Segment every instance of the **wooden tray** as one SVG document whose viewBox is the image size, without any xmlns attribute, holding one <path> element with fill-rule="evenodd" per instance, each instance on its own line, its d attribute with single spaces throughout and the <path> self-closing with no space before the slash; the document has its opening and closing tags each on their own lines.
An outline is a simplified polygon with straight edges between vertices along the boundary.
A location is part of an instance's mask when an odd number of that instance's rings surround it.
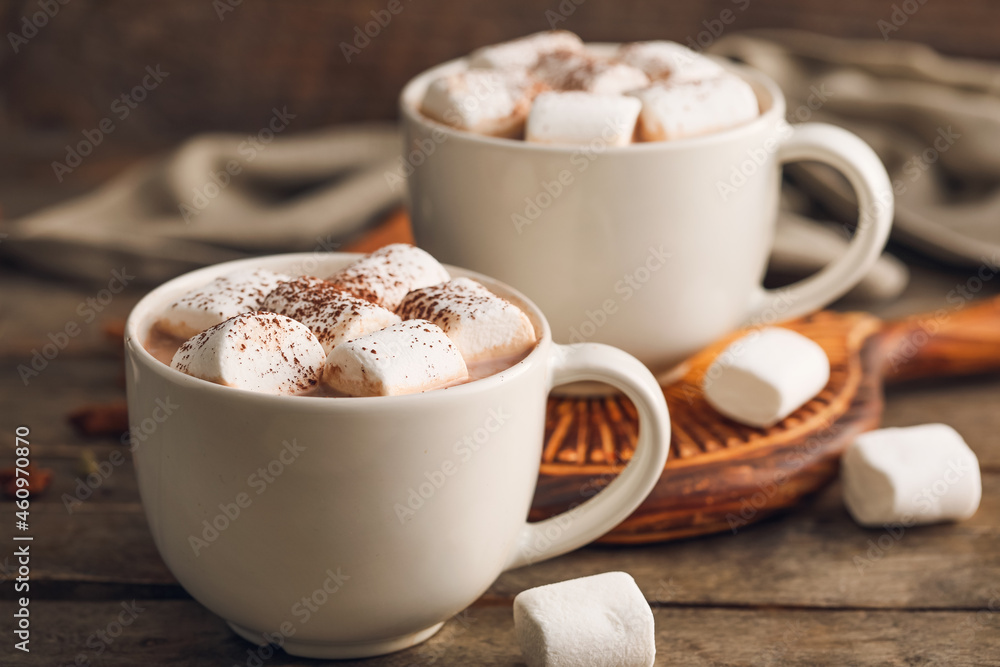
<svg viewBox="0 0 1000 667">
<path fill-rule="evenodd" d="M 1000 298 L 961 308 L 933 313 L 886 324 L 870 314 L 823 312 L 781 325 L 810 337 L 823 347 L 831 361 L 831 378 L 820 394 L 782 422 L 768 429 L 749 428 L 719 415 L 706 403 L 700 387 L 707 366 L 739 332 L 692 357 L 682 378 L 663 388 L 672 420 L 671 453 L 660 481 L 640 508 L 601 541 L 611 543 L 644 543 L 739 529 L 798 502 L 804 495 L 817 491 L 837 475 L 840 454 L 858 433 L 878 427 L 882 411 L 882 384 L 921 378 L 980 373 L 1000 369 L 1000 302 Z M 549 401 L 543 458 L 531 515 L 533 521 L 554 515 L 587 499 L 612 480 L 633 454 L 638 426 L 634 406 L 621 394 L 602 397 L 551 397 Z"/>
</svg>

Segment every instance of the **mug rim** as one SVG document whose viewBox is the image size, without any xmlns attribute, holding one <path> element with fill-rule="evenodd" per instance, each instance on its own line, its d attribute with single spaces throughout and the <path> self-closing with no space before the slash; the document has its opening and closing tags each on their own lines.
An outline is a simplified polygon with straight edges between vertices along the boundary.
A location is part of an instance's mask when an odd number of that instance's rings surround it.
<svg viewBox="0 0 1000 667">
<path fill-rule="evenodd" d="M 673 151 L 689 149 L 738 139 L 768 127 L 778 118 L 784 119 L 786 104 L 783 92 L 773 79 L 757 69 L 714 56 L 701 54 L 710 58 L 751 85 L 761 102 L 759 95 L 762 89 L 769 97 L 769 107 L 748 123 L 698 136 L 666 141 L 635 142 L 625 146 L 604 146 L 601 152 L 622 155 L 630 152 Z M 481 134 L 453 127 L 430 118 L 420 112 L 418 94 L 422 93 L 432 78 L 464 70 L 469 56 L 464 56 L 438 64 L 416 75 L 405 84 L 398 98 L 399 113 L 406 121 L 447 135 L 447 139 L 483 144 L 520 151 L 572 154 L 588 148 L 589 144 L 547 144 L 528 142 L 524 140 Z M 615 49 L 623 43 L 588 42 L 584 45 L 599 52 Z"/>
<path fill-rule="evenodd" d="M 265 255 L 222 262 L 186 272 L 161 284 L 142 297 L 130 311 L 126 321 L 124 343 L 127 357 L 158 375 L 163 380 L 196 391 L 206 391 L 210 396 L 220 391 L 219 397 L 232 399 L 237 396 L 245 400 L 310 410 L 372 410 L 387 409 L 391 406 L 419 407 L 419 403 L 455 400 L 481 392 L 486 392 L 527 373 L 530 366 L 538 362 L 552 344 L 550 327 L 539 307 L 517 290 L 499 281 L 473 271 L 447 264 L 443 265 L 453 277 L 470 277 L 482 283 L 501 297 L 514 300 L 526 313 L 536 329 L 537 342 L 522 360 L 496 373 L 458 385 L 409 394 L 388 396 L 337 397 L 272 394 L 218 384 L 186 374 L 156 359 L 143 345 L 140 328 L 158 308 L 165 308 L 166 294 L 181 291 L 180 285 L 203 278 L 207 281 L 225 273 L 247 268 L 262 268 L 277 271 L 273 266 L 261 266 L 261 262 L 268 264 L 292 263 L 317 258 L 316 252 Z M 330 252 L 321 254 L 324 259 L 340 258 L 349 259 L 362 257 L 363 253 Z M 147 336 L 152 327 L 150 321 L 145 330 Z"/>
</svg>

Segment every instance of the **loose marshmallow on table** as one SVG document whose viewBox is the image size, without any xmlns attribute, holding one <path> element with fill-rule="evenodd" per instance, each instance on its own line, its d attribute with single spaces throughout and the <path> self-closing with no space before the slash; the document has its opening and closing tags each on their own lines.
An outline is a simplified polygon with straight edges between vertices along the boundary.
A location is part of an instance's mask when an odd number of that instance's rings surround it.
<svg viewBox="0 0 1000 667">
<path fill-rule="evenodd" d="M 176 337 L 187 339 L 193 335 L 239 314 L 259 309 L 265 296 L 282 281 L 289 280 L 289 276 L 261 269 L 240 271 L 220 277 L 202 287 L 190 291 L 168 307 L 156 326 L 161 330 Z"/>
<path fill-rule="evenodd" d="M 566 92 L 546 92 L 537 97 L 529 115 L 526 128 L 526 141 L 531 142 L 555 144 L 586 144 L 599 139 L 612 146 L 622 146 L 630 144 L 635 131 L 636 121 L 642 105 L 636 98 L 614 95 L 600 95 L 584 92 Z"/>
<path fill-rule="evenodd" d="M 615 63 L 583 53 L 558 52 L 541 57 L 537 66 L 531 70 L 532 75 L 551 88 L 558 90 L 580 90 L 600 94 L 621 94 L 650 85 L 650 80 L 641 70 L 623 63 Z"/>
<path fill-rule="evenodd" d="M 408 320 L 336 346 L 327 358 L 323 380 L 334 389 L 353 396 L 382 396 L 418 393 L 464 380 L 468 377 L 467 367 L 459 351 L 439 326 L 424 320 Z"/>
<path fill-rule="evenodd" d="M 855 521 L 864 526 L 872 527 L 899 522 L 905 526 L 951 520 L 962 520 L 971 517 L 978 509 L 982 491 L 979 464 L 976 455 L 954 429 L 944 424 L 926 424 L 904 428 L 888 428 L 861 434 L 842 457 L 841 468 L 845 505 Z"/>
<path fill-rule="evenodd" d="M 617 58 L 620 62 L 630 65 L 642 71 L 653 80 L 668 80 L 674 82 L 687 82 L 713 78 L 721 75 L 726 71 L 721 65 L 711 59 L 675 42 L 665 41 L 649 41 L 625 44 L 618 48 Z"/>
<path fill-rule="evenodd" d="M 313 332 L 327 354 L 339 343 L 373 332 L 400 321 L 400 317 L 391 311 L 369 302 L 352 296 L 340 289 L 333 283 L 312 277 L 300 277 L 280 284 L 263 300 L 262 309 L 279 313 L 304 324 Z"/>
<path fill-rule="evenodd" d="M 170 366 L 189 375 L 227 386 L 274 394 L 292 394 L 301 393 L 314 387 L 320 379 L 326 354 L 314 335 L 305 325 L 283 315 L 267 312 L 250 312 L 229 319 L 198 334 L 183 344 L 174 355 Z"/>
<path fill-rule="evenodd" d="M 583 50 L 582 40 L 576 35 L 568 31 L 553 30 L 536 33 L 514 40 L 481 48 L 469 55 L 469 67 L 474 68 L 503 69 L 527 69 L 535 66 L 542 55 L 561 51 L 578 52 Z"/>
<path fill-rule="evenodd" d="M 829 359 L 823 349 L 812 340 L 791 330 L 780 328 L 766 328 L 752 332 L 729 345 L 716 359 L 705 373 L 703 384 L 705 397 L 711 406 L 725 416 L 748 425 L 765 428 L 780 421 L 818 394 L 828 382 L 830 371 Z"/>
<path fill-rule="evenodd" d="M 521 135 L 533 98 L 544 86 L 521 71 L 503 71 L 482 69 L 464 71 L 435 79 L 428 86 L 421 104 L 421 111 L 428 117 L 454 127 L 476 133 L 502 137 L 515 138 Z"/>
<path fill-rule="evenodd" d="M 644 141 L 665 141 L 697 136 L 730 128 L 750 121 L 759 115 L 759 104 L 751 86 L 735 74 L 725 73 L 717 77 L 701 81 L 673 83 L 669 81 L 629 93 L 643 102 L 638 125 L 640 139 Z"/>
<path fill-rule="evenodd" d="M 523 353 L 536 343 L 536 336 L 532 323 L 518 307 L 469 278 L 459 277 L 442 284 L 411 291 L 398 309 L 398 313 L 404 320 L 415 319 L 427 320 L 439 325 L 456 346 L 467 363 Z"/>
<path fill-rule="evenodd" d="M 448 281 L 450 276 L 445 268 L 428 253 L 411 245 L 399 243 L 386 246 L 359 259 L 326 279 L 354 296 L 379 305 L 394 312 L 408 292 L 412 290 Z"/>
<path fill-rule="evenodd" d="M 515 630 L 527 667 L 647 667 L 654 664 L 655 654 L 654 620 L 650 607 L 631 576 L 623 572 L 609 572 L 525 590 L 515 597 L 513 606 Z"/>
</svg>

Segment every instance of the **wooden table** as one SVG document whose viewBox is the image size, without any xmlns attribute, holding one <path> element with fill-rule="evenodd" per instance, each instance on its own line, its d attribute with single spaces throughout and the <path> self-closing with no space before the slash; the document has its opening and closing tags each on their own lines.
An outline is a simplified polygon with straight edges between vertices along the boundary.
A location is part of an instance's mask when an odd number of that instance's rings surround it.
<svg viewBox="0 0 1000 667">
<path fill-rule="evenodd" d="M 400 665 L 514 665 L 521 661 L 513 632 L 511 598 L 528 587 L 611 570 L 631 572 L 651 604 L 656 619 L 658 663 L 686 665 L 817 664 L 1000 664 L 1000 508 L 1000 377 L 900 387 L 887 396 L 886 426 L 944 421 L 956 426 L 979 456 L 983 473 L 984 499 L 977 515 L 962 524 L 912 528 L 898 534 L 858 528 L 845 513 L 836 483 L 793 512 L 737 532 L 653 546 L 622 548 L 593 547 L 503 575 L 483 597 L 423 645 L 386 657 L 343 664 Z M 76 308 L 101 286 L 77 286 L 0 267 L 0 426 L 3 466 L 12 464 L 15 427 L 29 424 L 34 463 L 54 470 L 53 484 L 31 507 L 31 655 L 14 650 L 10 627 L 15 595 L 9 582 L 0 589 L 3 626 L 0 665 L 254 665 L 257 649 L 233 635 L 224 622 L 193 601 L 170 575 L 155 550 L 140 504 L 130 456 L 117 437 L 82 437 L 67 423 L 66 415 L 83 404 L 121 399 L 123 393 L 119 351 L 100 332 L 100 322 L 125 315 L 146 288 L 134 284 L 114 299 L 94 322 L 84 322 Z M 972 273 L 918 266 L 905 298 L 877 311 L 887 317 L 932 309 Z M 79 323 L 82 331 L 26 388 L 16 367 L 71 320 Z M 81 454 L 88 449 L 98 464 L 125 456 L 90 497 L 68 512 L 62 494 L 74 495 Z M 12 502 L 0 503 L 3 540 L 0 558 L 7 580 L 14 577 Z M 318 664 L 278 653 L 263 663 L 272 666 Z M 117 624 L 124 605 L 133 608 L 134 619 L 123 627 Z M 981 294 L 995 293 L 1000 285 L 988 284 Z"/>
</svg>

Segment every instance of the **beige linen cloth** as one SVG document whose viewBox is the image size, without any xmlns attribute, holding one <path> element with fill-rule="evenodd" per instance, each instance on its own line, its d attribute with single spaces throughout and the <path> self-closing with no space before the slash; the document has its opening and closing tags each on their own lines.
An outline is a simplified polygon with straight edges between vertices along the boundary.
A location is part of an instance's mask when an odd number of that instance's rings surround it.
<svg viewBox="0 0 1000 667">
<path fill-rule="evenodd" d="M 922 45 L 891 40 L 844 40 L 805 32 L 764 30 L 733 34 L 712 45 L 710 52 L 741 61 L 770 75 L 785 91 L 789 122 L 820 121 L 836 124 L 855 132 L 876 150 L 889 172 L 896 193 L 893 238 L 946 262 L 975 268 L 1000 253 L 1000 63 L 945 57 Z M 788 169 L 794 183 L 811 198 L 820 201 L 843 222 L 854 221 L 857 203 L 845 181 L 828 170 L 799 164 Z"/>
<path fill-rule="evenodd" d="M 273 139 L 269 144 L 248 144 L 246 135 L 208 134 L 192 138 L 166 157 L 154 158 L 131 168 L 91 194 L 3 226 L 9 237 L 0 246 L 0 252 L 14 257 L 20 263 L 60 275 L 106 282 L 109 269 L 125 266 L 143 282 L 156 283 L 193 268 L 251 255 L 278 252 L 334 250 L 384 211 L 401 203 L 405 188 L 391 186 L 385 173 L 397 171 L 401 140 L 393 124 L 349 126 Z"/>
</svg>

